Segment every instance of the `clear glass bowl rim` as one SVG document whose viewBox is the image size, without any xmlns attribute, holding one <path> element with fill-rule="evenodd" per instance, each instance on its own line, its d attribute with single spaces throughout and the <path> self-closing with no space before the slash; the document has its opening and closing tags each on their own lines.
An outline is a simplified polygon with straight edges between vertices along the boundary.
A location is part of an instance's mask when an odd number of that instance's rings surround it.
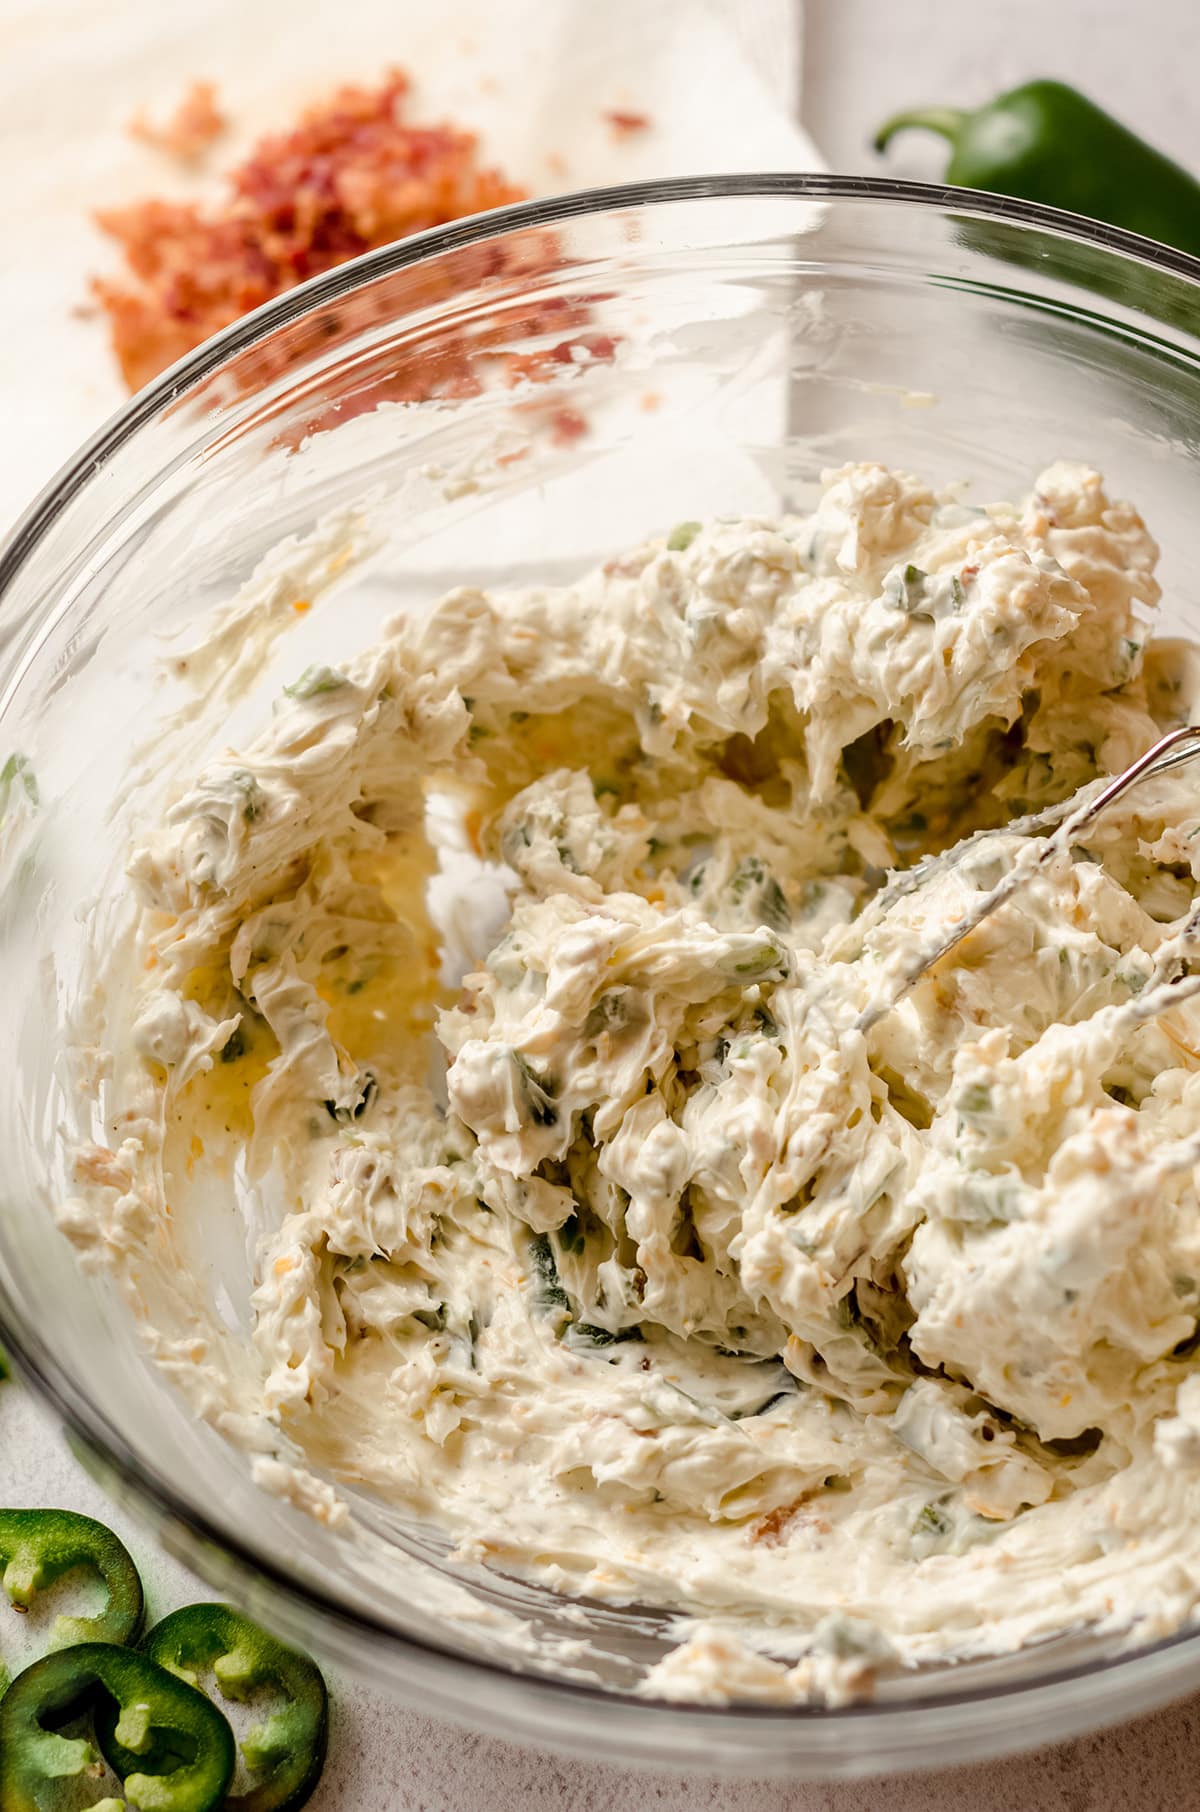
<svg viewBox="0 0 1200 1812">
<path fill-rule="evenodd" d="M 783 199 L 877 203 L 994 220 L 1078 243 L 1171 274 L 1196 288 L 1196 355 L 1200 361 L 1200 259 L 1154 240 L 1063 210 L 970 188 L 873 177 L 770 172 L 673 178 L 590 189 L 502 207 L 419 233 L 344 263 L 291 289 L 236 321 L 159 375 L 106 422 L 38 493 L 0 544 L 0 610 L 14 581 L 65 510 L 129 440 L 237 357 L 305 316 L 409 266 L 511 233 L 570 223 L 591 216 L 691 201 Z M 1125 1653 L 1054 1669 L 1022 1681 L 931 1692 L 900 1701 L 858 1703 L 830 1708 L 767 1705 L 757 1701 L 707 1706 L 656 1700 L 517 1669 L 400 1632 L 365 1612 L 349 1612 L 332 1594 L 300 1582 L 248 1540 L 235 1541 L 131 1453 L 118 1429 L 57 1362 L 41 1331 L 23 1322 L 21 1307 L 0 1282 L 0 1331 L 23 1377 L 72 1433 L 116 1470 L 155 1518 L 166 1516 L 283 1595 L 298 1610 L 315 1614 L 349 1635 L 359 1633 L 410 1652 L 440 1674 L 458 1675 L 456 1688 L 464 1694 L 471 1680 L 515 1683 L 546 1710 L 615 1707 L 673 1719 L 676 1733 L 702 1744 L 704 1728 L 790 1723 L 828 1726 L 905 1720 L 908 1743 L 900 1767 L 935 1761 L 911 1752 L 914 1717 L 1046 1696 L 1055 1688 L 1065 1688 L 1074 1701 L 1063 1735 L 1136 1710 L 1145 1710 L 1200 1684 L 1200 1633 L 1185 1630 Z M 1090 1680 L 1109 1688 L 1098 1717 L 1083 1713 L 1077 1694 Z M 1018 1745 L 1005 1738 L 973 1750 L 983 1755 Z M 686 1765 L 723 1764 L 699 1747 Z M 884 1750 L 876 1765 L 894 1767 Z"/>
</svg>

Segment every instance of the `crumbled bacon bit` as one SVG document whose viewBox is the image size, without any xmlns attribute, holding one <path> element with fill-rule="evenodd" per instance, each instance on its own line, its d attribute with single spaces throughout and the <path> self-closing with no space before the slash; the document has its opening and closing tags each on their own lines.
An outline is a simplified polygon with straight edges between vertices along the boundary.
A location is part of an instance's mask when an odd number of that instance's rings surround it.
<svg viewBox="0 0 1200 1812">
<path fill-rule="evenodd" d="M 605 116 L 617 137 L 623 137 L 638 133 L 649 129 L 652 123 L 650 116 L 642 112 L 617 109 L 605 110 Z"/>
<path fill-rule="evenodd" d="M 553 444 L 561 446 L 570 444 L 588 432 L 588 424 L 584 416 L 577 410 L 571 407 L 565 406 L 554 411 L 551 420 L 551 439 Z"/>
<path fill-rule="evenodd" d="M 155 126 L 140 113 L 128 123 L 127 131 L 131 137 L 187 162 L 196 160 L 227 127 L 227 119 L 217 104 L 215 84 L 197 80 L 189 88 L 173 114 L 162 126 Z"/>
<path fill-rule="evenodd" d="M 801 1499 L 789 1504 L 780 1505 L 766 1514 L 753 1525 L 750 1539 L 753 1545 L 780 1546 L 786 1541 L 789 1527 L 805 1501 Z"/>
<path fill-rule="evenodd" d="M 449 125 L 413 126 L 402 118 L 409 79 L 394 70 L 378 88 L 347 87 L 307 114 L 295 130 L 265 137 L 229 178 L 227 200 L 214 208 L 155 199 L 98 215 L 99 225 L 120 243 L 129 274 L 125 279 L 97 279 L 92 286 L 109 317 L 114 349 L 131 390 L 241 315 L 313 275 L 409 234 L 522 198 L 497 170 L 480 165 L 475 136 Z"/>
<path fill-rule="evenodd" d="M 579 334 L 548 348 L 540 348 L 528 353 L 513 353 L 506 356 L 507 380 L 514 385 L 523 379 L 536 383 L 546 382 L 561 374 L 561 367 L 612 361 L 616 351 L 616 341 L 612 336 L 604 334 Z"/>
</svg>

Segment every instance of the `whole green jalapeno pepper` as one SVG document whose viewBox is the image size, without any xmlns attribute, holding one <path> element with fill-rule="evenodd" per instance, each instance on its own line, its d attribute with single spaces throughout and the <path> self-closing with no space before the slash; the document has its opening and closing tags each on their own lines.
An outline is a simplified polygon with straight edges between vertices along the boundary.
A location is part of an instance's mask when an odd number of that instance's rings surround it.
<svg viewBox="0 0 1200 1812">
<path fill-rule="evenodd" d="M 1200 256 L 1200 184 L 1183 168 L 1145 142 L 1078 91 L 1058 81 L 1040 80 L 1025 84 L 972 111 L 941 107 L 917 108 L 896 113 L 881 126 L 874 139 L 875 150 L 883 153 L 896 133 L 916 127 L 937 132 L 950 142 L 953 151 L 945 175 L 949 183 L 1048 204 L 1111 224 Z"/>
<path fill-rule="evenodd" d="M 45 1655 L 17 1676 L 0 1702 L 0 1805 L 4 1812 L 45 1812 L 62 1803 L 61 1782 L 77 1777 L 100 1776 L 100 1754 L 87 1737 L 62 1735 L 63 1726 L 90 1713 L 98 1739 L 103 1725 L 111 1748 L 120 1755 L 123 1801 L 107 1796 L 92 1803 L 91 1812 L 113 1812 L 124 1803 L 140 1812 L 214 1812 L 224 1804 L 236 1760 L 232 1731 L 222 1713 L 201 1693 L 139 1651 L 104 1643 L 84 1643 Z"/>
</svg>

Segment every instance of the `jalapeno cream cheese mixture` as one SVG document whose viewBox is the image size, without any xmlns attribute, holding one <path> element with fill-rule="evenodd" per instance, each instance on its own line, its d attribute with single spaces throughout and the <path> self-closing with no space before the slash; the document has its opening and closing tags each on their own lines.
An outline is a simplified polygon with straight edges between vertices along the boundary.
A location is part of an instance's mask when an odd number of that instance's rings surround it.
<svg viewBox="0 0 1200 1812">
<path fill-rule="evenodd" d="M 200 1184 L 231 1197 L 235 1174 L 257 1202 L 252 1347 L 234 1369 L 206 1338 L 157 1335 L 158 1354 L 216 1424 L 260 1449 L 260 1477 L 333 1518 L 338 1481 L 385 1498 L 449 1534 L 461 1555 L 578 1595 L 672 1607 L 694 1619 L 646 1689 L 685 1698 L 845 1696 L 886 1667 L 1001 1651 L 1079 1625 L 1126 1628 L 1139 1640 L 1178 1626 L 1200 1602 L 1200 1000 L 1189 997 L 1185 923 L 1200 879 L 1200 785 L 1189 771 L 1141 785 L 906 992 L 911 964 L 1100 776 L 1118 771 L 1191 711 L 1200 670 L 1186 645 L 1148 642 L 1157 549 L 1133 506 L 1110 500 L 1096 472 L 1060 462 L 1019 503 L 979 507 L 873 463 L 830 473 L 813 516 L 683 524 L 561 589 L 450 593 L 425 620 L 396 622 L 369 655 L 306 670 L 252 745 L 212 761 L 132 854 L 137 929 L 106 961 L 107 1143 L 81 1152 L 62 1224 L 93 1260 L 114 1266 L 142 1311 L 192 1263 L 171 1205 Z M 462 902 L 491 888 L 493 927 Z"/>
</svg>

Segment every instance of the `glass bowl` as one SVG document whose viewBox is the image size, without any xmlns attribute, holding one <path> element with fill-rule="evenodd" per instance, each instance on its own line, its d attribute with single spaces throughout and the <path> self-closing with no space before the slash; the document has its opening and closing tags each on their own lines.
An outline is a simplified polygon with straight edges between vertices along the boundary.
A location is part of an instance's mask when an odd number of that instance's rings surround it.
<svg viewBox="0 0 1200 1812">
<path fill-rule="evenodd" d="M 1200 1683 L 1200 1635 L 1184 1633 L 1135 1653 L 1083 1631 L 995 1660 L 915 1671 L 884 1682 L 875 1701 L 834 1710 L 683 1706 L 637 1696 L 638 1681 L 671 1641 L 657 1609 L 576 1604 L 497 1573 L 453 1568 L 436 1536 L 350 1490 L 352 1519 L 335 1530 L 252 1484 L 247 1456 L 196 1420 L 146 1354 L 105 1279 L 81 1268 L 50 1212 L 70 1189 L 64 1149 L 97 1116 L 97 1091 L 64 1062 L 98 901 L 117 897 L 131 826 L 154 817 L 180 772 L 262 722 L 275 689 L 310 661 L 363 647 L 396 610 L 419 610 L 460 582 L 558 581 L 678 519 L 810 507 L 820 469 L 865 456 L 915 469 L 934 482 L 968 478 L 984 497 L 1018 494 L 1052 458 L 1084 457 L 1141 506 L 1162 544 L 1166 632 L 1200 633 L 1200 262 L 1053 211 L 961 191 L 879 181 L 771 176 L 666 182 L 519 206 L 422 235 L 312 281 L 230 328 L 141 393 L 62 472 L 17 526 L 0 568 L 0 1029 L 9 1082 L 0 1096 L 0 1322 L 22 1370 L 68 1425 L 81 1454 L 114 1495 L 141 1513 L 167 1548 L 279 1631 L 428 1711 L 511 1737 L 630 1763 L 823 1776 L 944 1763 L 1041 1742 L 1140 1711 Z M 339 548 L 348 536 L 363 556 L 334 574 L 327 558 L 303 614 L 286 575 L 261 610 L 290 622 L 173 741 L 164 728 L 185 695 L 171 660 L 263 561 L 287 575 L 299 547 Z M 245 1235 L 236 1212 L 195 1239 L 193 1257 L 233 1333 L 247 1322 Z"/>
</svg>

